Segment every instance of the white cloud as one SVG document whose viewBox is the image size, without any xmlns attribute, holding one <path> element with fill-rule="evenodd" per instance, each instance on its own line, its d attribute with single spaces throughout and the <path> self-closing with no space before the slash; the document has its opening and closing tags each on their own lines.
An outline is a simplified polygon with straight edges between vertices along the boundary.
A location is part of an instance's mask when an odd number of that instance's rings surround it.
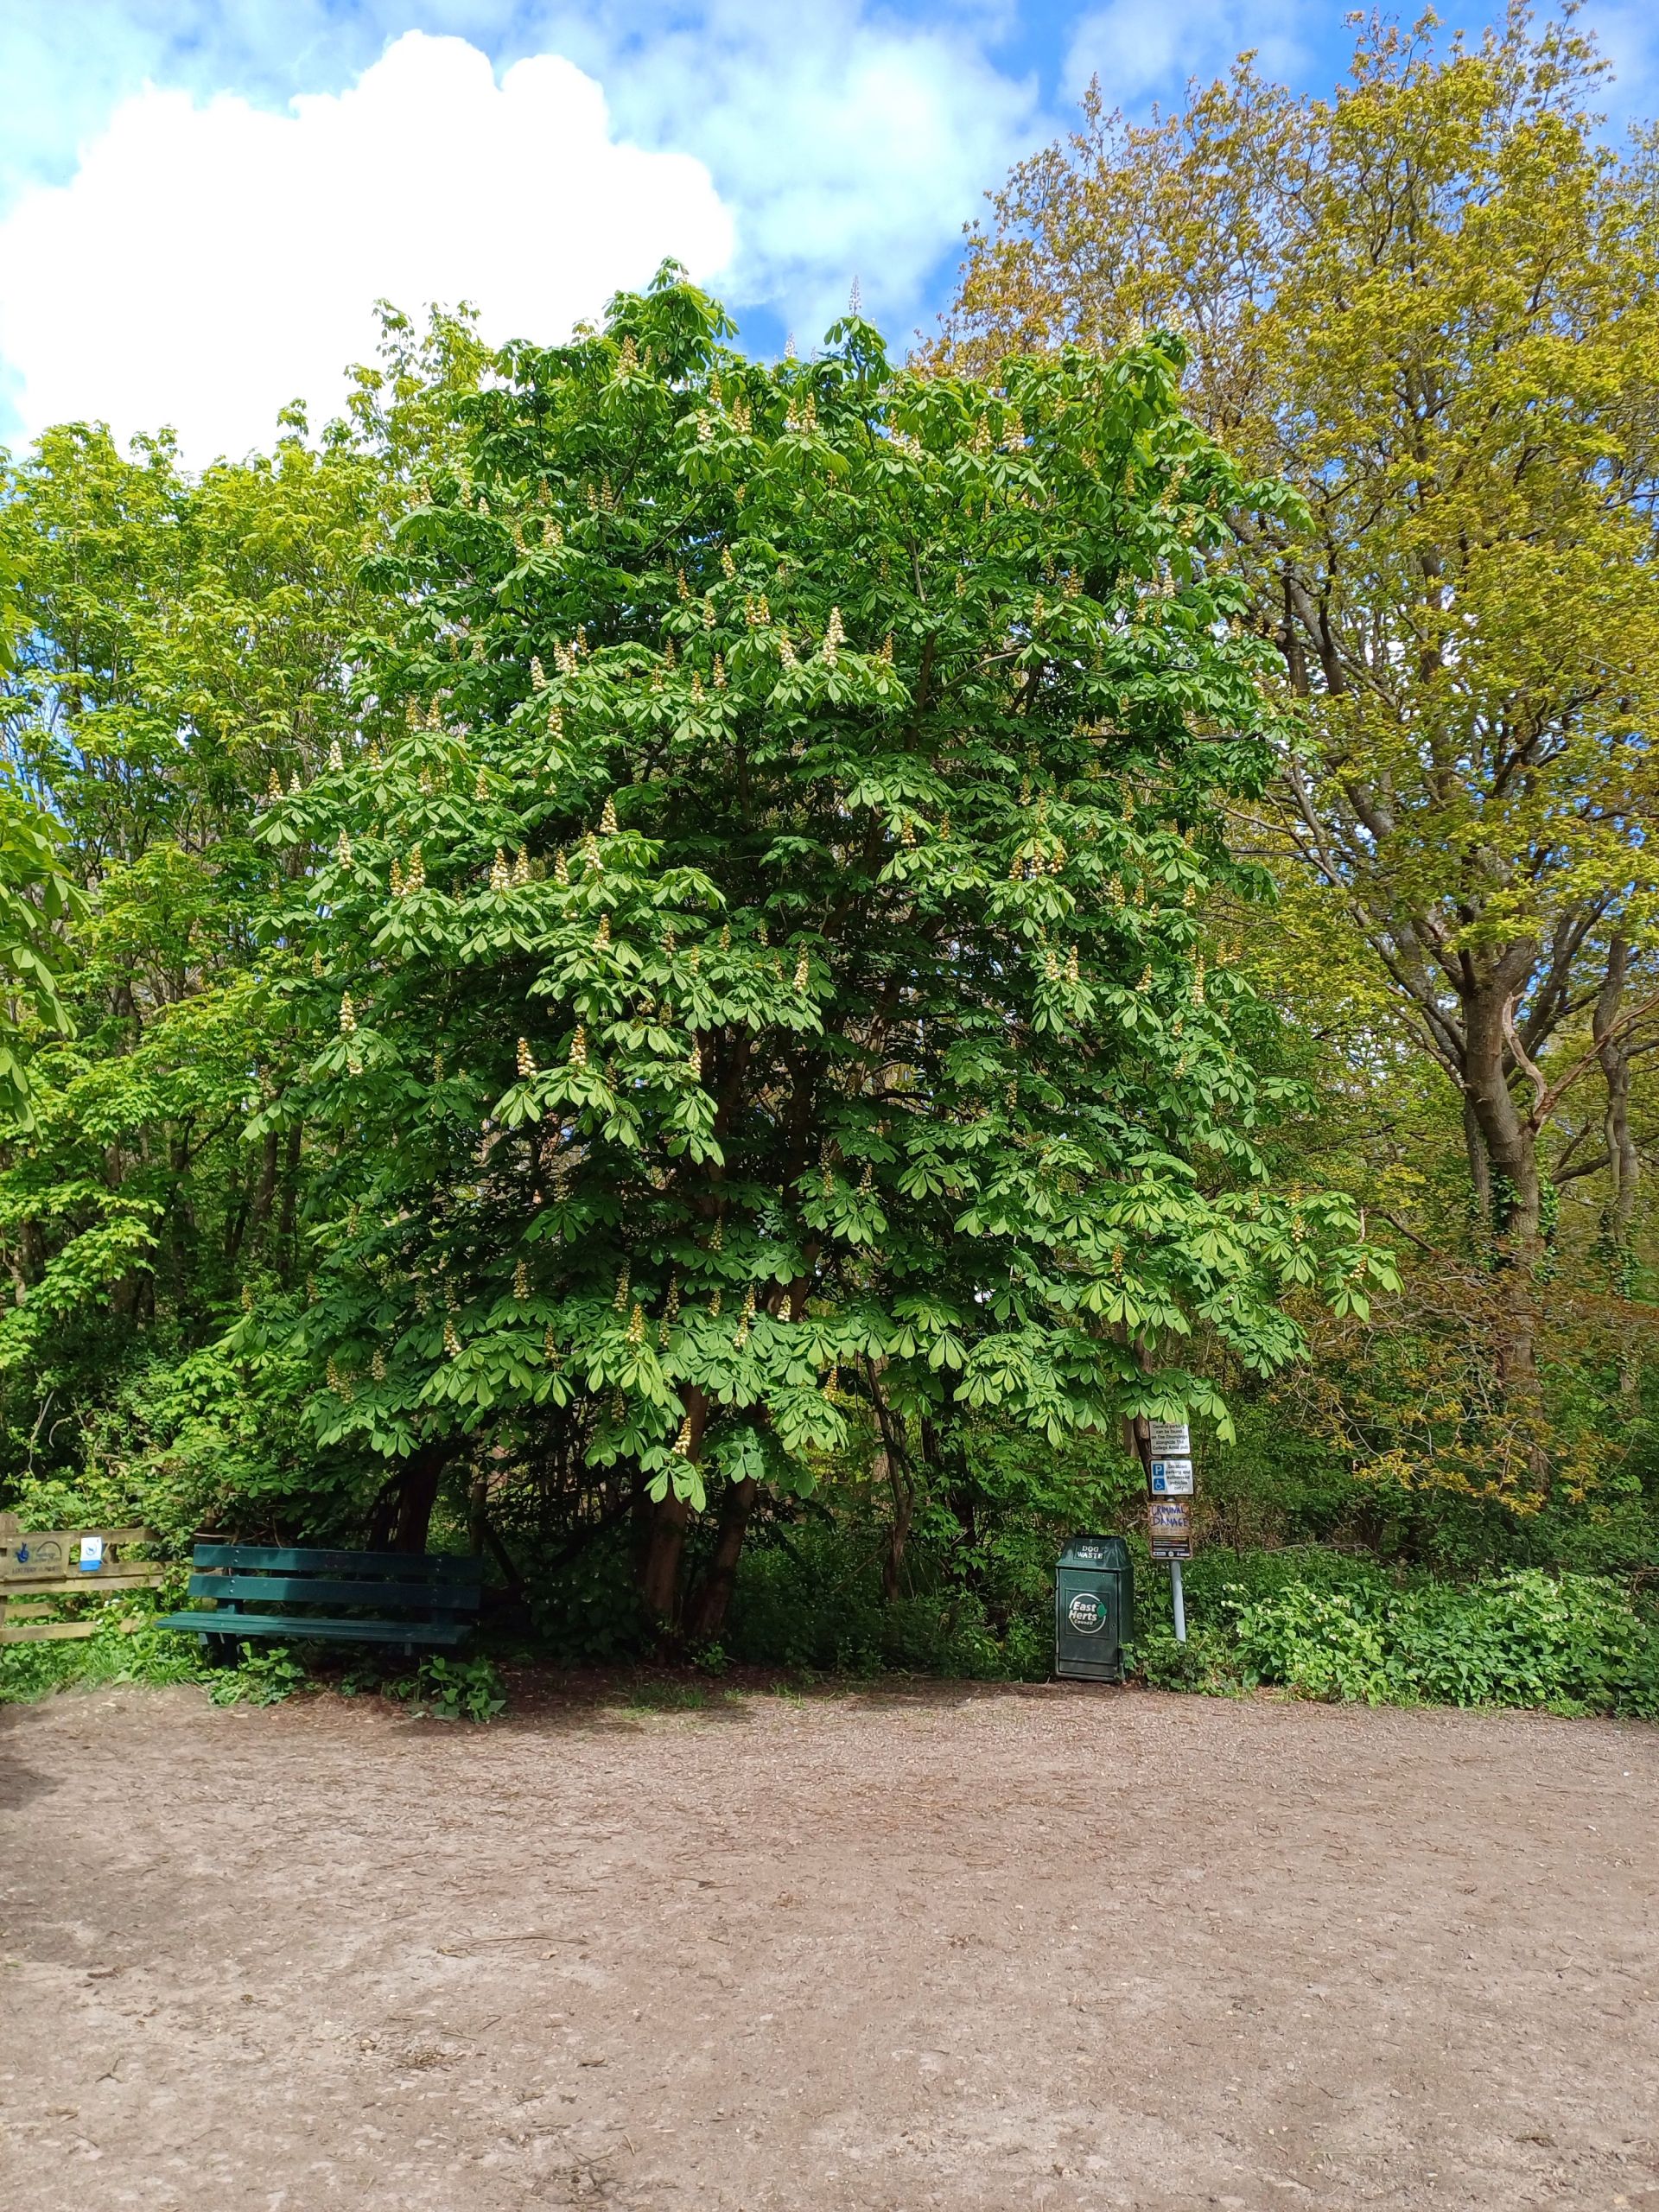
<svg viewBox="0 0 1659 2212">
<path fill-rule="evenodd" d="M 174 419 L 198 447 L 265 439 L 274 408 L 293 395 L 338 394 L 337 367 L 369 346 L 367 302 L 378 292 L 414 308 L 430 297 L 478 299 L 493 330 L 547 334 L 672 249 L 725 295 L 752 331 L 793 326 L 808 346 L 844 306 L 851 277 L 899 344 L 939 301 L 961 229 L 1012 162 L 1059 127 L 1042 114 L 1036 78 L 995 66 L 1018 33 L 1017 0 L 71 0 L 78 37 L 64 38 L 65 0 L 0 0 L 0 73 L 11 101 L 0 146 L 0 439 L 69 412 L 103 414 L 124 427 Z M 391 64 L 436 44 L 453 82 L 447 123 L 413 157 L 402 117 L 421 88 L 395 82 Z M 645 155 L 689 156 L 706 172 L 626 168 L 623 147 L 564 144 L 578 100 L 569 64 L 604 89 L 613 134 Z M 416 29 L 461 35 L 505 71 L 498 91 L 455 38 L 383 40 Z M 710 183 L 732 226 L 729 250 L 716 244 Z M 267 176 L 274 166 L 291 214 L 270 213 Z M 652 244 L 632 266 L 620 251 L 642 226 Z M 244 270 L 260 259 L 266 278 L 250 302 Z M 452 215 L 466 250 L 441 233 Z"/>
<path fill-rule="evenodd" d="M 1138 107 L 1147 98 L 1178 99 L 1188 79 L 1223 74 L 1238 53 L 1254 49 L 1262 74 L 1301 82 L 1309 59 L 1308 44 L 1303 35 L 1301 0 L 1109 0 L 1109 4 L 1084 15 L 1073 34 L 1066 65 L 1067 88 L 1077 92 L 1097 74 L 1107 106 Z"/>
<path fill-rule="evenodd" d="M 995 67 L 985 49 L 1003 11 L 959 1 L 931 23 L 868 9 L 861 0 L 816 0 L 812 7 L 781 5 L 778 0 L 709 0 L 692 11 L 673 0 L 636 0 L 604 10 L 553 4 L 538 31 L 602 76 L 624 127 L 649 144 L 683 146 L 701 156 L 740 215 L 740 244 L 728 288 L 736 304 L 765 303 L 798 326 L 804 344 L 844 307 L 850 279 L 858 275 L 868 311 L 880 321 L 907 321 L 925 304 L 932 272 L 1011 162 L 1051 130 L 1041 118 L 1034 76 L 1012 77 Z"/>
<path fill-rule="evenodd" d="M 54 420 L 99 416 L 120 434 L 174 423 L 193 461 L 268 442 L 278 407 L 301 396 L 319 416 L 340 406 L 344 365 L 372 352 L 376 296 L 417 310 L 428 301 L 476 302 L 486 336 L 556 340 L 616 289 L 640 283 L 670 254 L 707 279 L 732 258 L 734 226 L 704 165 L 694 156 L 617 142 L 601 86 L 567 60 L 544 54 L 515 63 L 497 83 L 488 58 L 460 38 L 402 36 L 343 93 L 296 98 L 284 115 L 223 93 L 200 105 L 187 92 L 147 88 L 120 104 L 67 185 L 26 191 L 0 225 L 0 353 L 18 381 L 15 406 L 28 433 Z"/>
</svg>

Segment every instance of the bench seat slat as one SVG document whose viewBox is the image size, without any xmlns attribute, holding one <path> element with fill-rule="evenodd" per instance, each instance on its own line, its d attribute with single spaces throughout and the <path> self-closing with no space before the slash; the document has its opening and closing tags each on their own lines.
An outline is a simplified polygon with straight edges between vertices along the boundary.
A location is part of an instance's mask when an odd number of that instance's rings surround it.
<svg viewBox="0 0 1659 2212">
<path fill-rule="evenodd" d="M 241 1543 L 202 1541 L 194 1546 L 194 1565 L 200 1569 L 219 1568 L 248 1572 L 310 1574 L 357 1580 L 474 1586 L 482 1583 L 482 1561 L 472 1556 L 352 1551 L 331 1548 L 258 1546 Z"/>
<path fill-rule="evenodd" d="M 429 1586 L 297 1575 L 286 1576 L 233 1573 L 192 1573 L 188 1587 L 191 1598 L 302 1604 L 315 1606 L 366 1606 L 382 1611 L 444 1613 L 477 1612 L 480 1593 L 476 1588 L 451 1586 Z"/>
<path fill-rule="evenodd" d="M 393 1621 L 265 1614 L 242 1614 L 228 1611 L 186 1611 L 162 1617 L 156 1624 L 161 1628 L 226 1637 L 235 1640 L 249 1637 L 269 1637 L 283 1641 L 309 1637 L 344 1643 L 459 1643 L 470 1633 L 471 1623 L 463 1619 Z"/>
</svg>

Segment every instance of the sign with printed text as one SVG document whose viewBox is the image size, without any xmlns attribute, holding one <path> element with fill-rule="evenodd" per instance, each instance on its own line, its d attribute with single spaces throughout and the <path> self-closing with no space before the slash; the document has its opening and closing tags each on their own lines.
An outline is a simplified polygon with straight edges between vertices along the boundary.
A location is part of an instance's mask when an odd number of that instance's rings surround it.
<svg viewBox="0 0 1659 2212">
<path fill-rule="evenodd" d="M 1155 1561 L 1191 1559 L 1192 1553 L 1191 1503 L 1185 1497 L 1154 1497 L 1148 1503 L 1148 1523 L 1150 1557 Z"/>
<path fill-rule="evenodd" d="M 1153 1496 L 1192 1497 L 1194 1489 L 1193 1471 L 1190 1459 L 1154 1459 L 1150 1465 L 1150 1490 Z"/>
<path fill-rule="evenodd" d="M 1190 1430 L 1187 1424 L 1154 1421 L 1150 1423 L 1150 1458 L 1154 1460 L 1188 1460 L 1191 1457 Z"/>
</svg>

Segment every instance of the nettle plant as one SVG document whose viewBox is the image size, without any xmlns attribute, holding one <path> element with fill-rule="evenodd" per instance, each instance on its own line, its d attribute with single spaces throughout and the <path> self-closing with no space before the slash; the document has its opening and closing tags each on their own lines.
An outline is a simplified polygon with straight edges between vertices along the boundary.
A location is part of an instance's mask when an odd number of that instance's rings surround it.
<svg viewBox="0 0 1659 2212">
<path fill-rule="evenodd" d="M 1225 849 L 1223 810 L 1268 772 L 1263 645 L 1239 632 L 1230 514 L 1277 505 L 1179 411 L 1177 342 L 1009 362 L 998 386 L 893 369 L 874 328 L 849 315 L 817 359 L 760 365 L 730 351 L 720 309 L 668 272 L 648 295 L 619 296 L 602 331 L 558 348 L 507 347 L 494 386 L 465 403 L 459 466 L 422 484 L 375 575 L 399 610 L 392 642 L 367 648 L 360 741 L 304 788 L 271 796 L 262 834 L 296 848 L 285 988 L 311 1056 L 270 1111 L 300 1116 L 333 1147 L 302 1338 L 317 1360 L 324 1439 L 359 1438 L 393 1459 L 472 1434 L 578 1434 L 593 1478 L 642 1484 L 655 1506 L 644 1592 L 672 1611 L 684 1524 L 717 1478 L 730 1557 L 759 1483 L 801 1487 L 874 1394 L 889 1419 L 996 1413 L 1046 1436 L 1185 1407 L 1225 1419 L 1213 1390 L 1170 1357 L 1198 1323 L 1259 1370 L 1298 1350 L 1286 1293 L 1309 1285 L 1344 1306 L 1385 1266 L 1343 1201 L 1271 1190 L 1253 1138 L 1269 1102 L 1230 1028 L 1241 989 L 1204 918 L 1206 893 L 1257 889 Z"/>
</svg>

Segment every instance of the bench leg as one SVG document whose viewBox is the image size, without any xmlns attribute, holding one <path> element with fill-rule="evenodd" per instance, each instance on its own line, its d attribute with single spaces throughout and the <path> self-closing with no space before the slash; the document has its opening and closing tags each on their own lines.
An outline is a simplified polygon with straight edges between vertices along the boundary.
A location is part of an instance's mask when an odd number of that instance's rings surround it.
<svg viewBox="0 0 1659 2212">
<path fill-rule="evenodd" d="M 234 1637 L 217 1634 L 203 1634 L 202 1640 L 209 1666 L 219 1668 L 235 1668 L 240 1665 L 240 1648 Z"/>
</svg>

